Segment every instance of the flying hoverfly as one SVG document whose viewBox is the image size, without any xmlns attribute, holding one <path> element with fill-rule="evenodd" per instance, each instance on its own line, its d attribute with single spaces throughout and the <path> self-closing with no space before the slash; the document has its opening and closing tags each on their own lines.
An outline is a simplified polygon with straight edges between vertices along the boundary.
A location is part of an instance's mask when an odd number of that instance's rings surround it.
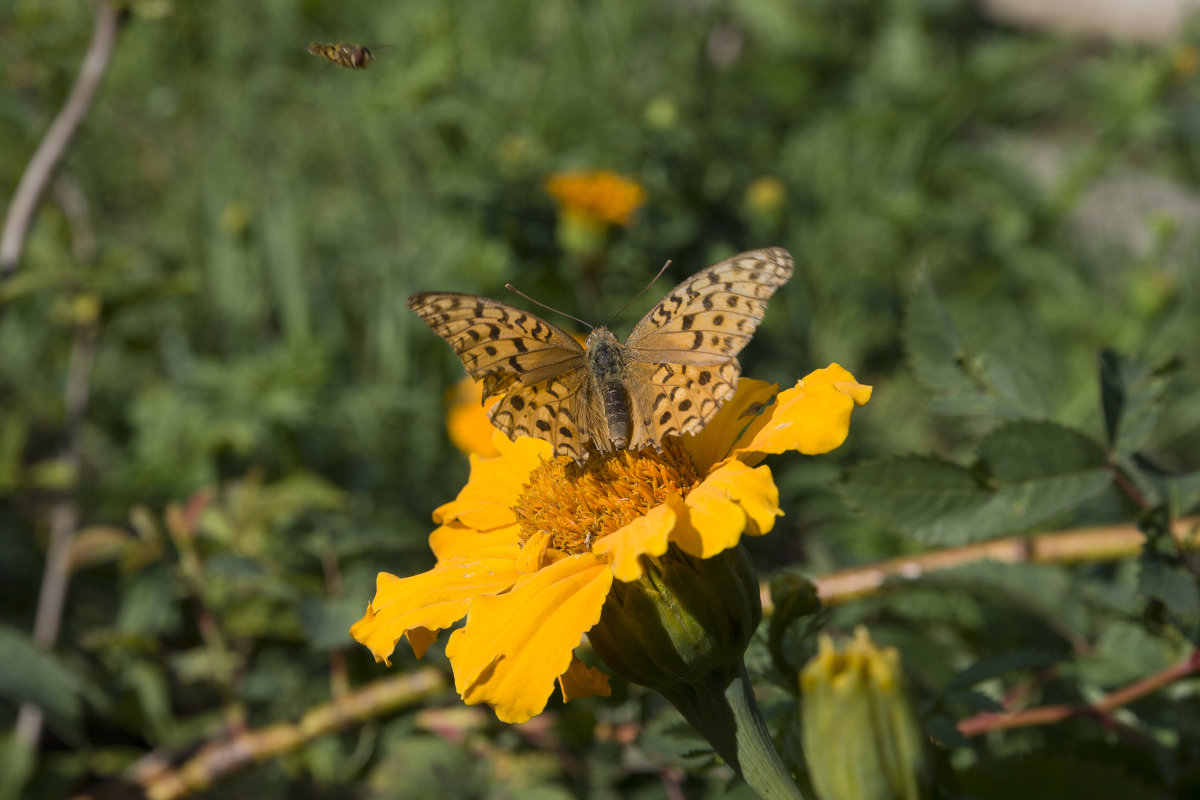
<svg viewBox="0 0 1200 800">
<path fill-rule="evenodd" d="M 367 47 L 349 43 L 339 42 L 335 44 L 325 44 L 317 42 L 313 42 L 308 45 L 307 51 L 312 55 L 323 58 L 340 66 L 352 69 L 365 69 L 374 61 L 374 56 Z"/>
</svg>

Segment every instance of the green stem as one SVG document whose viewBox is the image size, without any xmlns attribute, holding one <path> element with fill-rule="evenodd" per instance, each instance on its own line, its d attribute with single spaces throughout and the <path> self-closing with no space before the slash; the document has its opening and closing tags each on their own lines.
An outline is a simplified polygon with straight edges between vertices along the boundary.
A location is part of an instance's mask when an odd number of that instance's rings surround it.
<svg viewBox="0 0 1200 800">
<path fill-rule="evenodd" d="M 804 796 L 794 782 L 789 771 L 776 750 L 753 695 L 753 689 L 743 666 L 740 675 L 727 682 L 716 673 L 711 681 L 699 685 L 679 684 L 668 688 L 656 687 L 707 740 L 718 754 L 729 763 L 758 795 L 766 800 L 804 800 Z"/>
</svg>

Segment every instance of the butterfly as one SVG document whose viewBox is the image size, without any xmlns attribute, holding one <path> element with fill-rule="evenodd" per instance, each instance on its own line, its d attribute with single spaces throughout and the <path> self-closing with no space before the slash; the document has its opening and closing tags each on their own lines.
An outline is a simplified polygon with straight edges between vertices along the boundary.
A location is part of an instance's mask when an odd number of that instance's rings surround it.
<svg viewBox="0 0 1200 800">
<path fill-rule="evenodd" d="M 406 303 L 438 335 L 447 341 L 473 378 L 483 384 L 483 398 L 502 395 L 488 414 L 494 426 L 513 439 L 523 435 L 549 441 L 556 453 L 583 462 L 591 450 L 601 452 L 659 446 L 664 437 L 699 432 L 734 393 L 740 369 L 736 356 L 750 340 L 765 312 L 767 301 L 793 274 L 793 258 L 783 248 L 768 248 L 741 253 L 700 271 L 675 287 L 639 321 L 623 345 L 607 327 L 595 327 L 582 346 L 568 333 L 533 314 L 489 298 L 453 292 L 414 293 Z"/>
</svg>

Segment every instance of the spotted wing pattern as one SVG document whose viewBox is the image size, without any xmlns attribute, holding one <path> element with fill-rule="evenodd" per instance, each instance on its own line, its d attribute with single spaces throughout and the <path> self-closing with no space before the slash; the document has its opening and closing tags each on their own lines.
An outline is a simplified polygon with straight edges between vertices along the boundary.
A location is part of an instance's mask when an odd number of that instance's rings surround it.
<svg viewBox="0 0 1200 800">
<path fill-rule="evenodd" d="M 628 389 L 637 416 L 630 448 L 659 443 L 664 436 L 698 432 L 734 392 L 740 369 L 736 356 L 750 340 L 764 314 L 768 299 L 793 275 L 793 260 L 783 248 L 769 248 L 736 255 L 700 272 L 678 285 L 638 323 L 625 344 L 630 362 Z"/>
<path fill-rule="evenodd" d="M 629 449 L 659 445 L 664 437 L 698 432 L 733 394 L 741 368 L 735 356 L 748 343 L 763 316 L 768 299 L 793 273 L 792 259 L 784 249 L 771 248 L 744 253 L 707 268 L 678 285 L 640 321 L 621 350 L 622 365 L 618 376 L 629 402 Z M 483 397 L 501 396 L 490 412 L 492 423 L 512 439 L 523 435 L 550 441 L 555 453 L 583 461 L 588 440 L 600 452 L 612 449 L 612 422 L 600 393 L 609 392 L 614 378 L 589 362 L 589 352 L 562 330 L 532 314 L 488 298 L 456 293 L 419 293 L 409 298 L 408 305 L 440 336 L 448 342 L 474 379 L 483 383 Z"/>
<path fill-rule="evenodd" d="M 586 390 L 591 380 L 584 349 L 564 331 L 532 314 L 488 298 L 462 293 L 419 293 L 410 297 L 407 305 L 423 319 L 435 333 L 447 341 L 473 378 L 483 384 L 483 398 L 503 395 L 490 411 L 492 424 L 514 440 L 523 435 L 550 441 L 557 454 L 582 460 L 582 441 L 588 433 L 580 432 L 578 418 L 589 416 L 576 409 L 581 399 L 595 394 Z"/>
</svg>

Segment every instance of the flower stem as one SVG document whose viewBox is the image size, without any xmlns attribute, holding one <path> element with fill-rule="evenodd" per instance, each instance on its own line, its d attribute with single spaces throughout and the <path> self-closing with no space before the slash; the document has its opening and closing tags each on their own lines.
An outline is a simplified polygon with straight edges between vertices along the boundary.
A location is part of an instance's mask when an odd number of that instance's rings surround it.
<svg viewBox="0 0 1200 800">
<path fill-rule="evenodd" d="M 718 671 L 710 680 L 702 684 L 679 684 L 669 687 L 656 687 L 707 740 L 718 754 L 730 764 L 756 793 L 765 800 L 804 800 L 804 796 L 794 782 L 789 771 L 776 750 L 753 695 L 752 686 L 742 665 L 740 673 L 730 681 Z"/>
</svg>

